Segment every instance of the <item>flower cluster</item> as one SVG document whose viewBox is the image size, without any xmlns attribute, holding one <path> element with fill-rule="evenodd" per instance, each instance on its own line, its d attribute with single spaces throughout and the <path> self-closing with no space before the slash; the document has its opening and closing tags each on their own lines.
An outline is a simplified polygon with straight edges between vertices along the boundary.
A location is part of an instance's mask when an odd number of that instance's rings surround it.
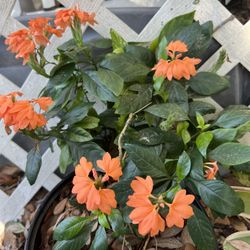
<svg viewBox="0 0 250 250">
<path fill-rule="evenodd" d="M 96 23 L 95 18 L 95 13 L 90 13 L 82 11 L 80 11 L 78 7 L 74 7 L 76 8 L 68 9 L 63 9 L 58 11 L 55 16 L 55 23 L 56 27 L 59 27 L 64 30 L 68 27 L 73 27 L 75 26 L 75 22 L 80 22 L 80 23 L 85 25 L 87 23 L 91 24 L 89 25 L 93 25 Z"/>
<path fill-rule="evenodd" d="M 11 33 L 5 41 L 5 44 L 9 46 L 8 49 L 13 53 L 17 53 L 16 58 L 23 58 L 23 65 L 30 61 L 31 56 L 36 54 L 36 49 L 42 48 L 46 47 L 49 43 L 49 37 L 53 34 L 57 36 L 57 37 L 61 37 L 66 28 L 69 26 L 73 28 L 75 23 L 85 24 L 88 23 L 92 25 L 96 23 L 94 18 L 96 14 L 92 13 L 90 14 L 75 8 L 73 9 L 66 9 L 60 10 L 56 13 L 56 17 L 54 21 L 55 27 L 50 24 L 51 18 L 47 18 L 41 17 L 29 21 L 27 29 L 22 29 L 15 32 Z"/>
<path fill-rule="evenodd" d="M 165 220 L 168 227 L 171 227 L 175 225 L 182 228 L 184 225 L 184 219 L 190 218 L 193 214 L 193 210 L 191 206 L 189 206 L 194 200 L 194 195 L 186 195 L 186 190 L 183 189 L 177 192 L 171 205 L 164 200 L 163 194 L 157 197 L 152 194 L 153 188 L 153 181 L 151 177 L 147 175 L 146 180 L 140 177 L 136 177 L 136 180 L 132 181 L 131 186 L 134 192 L 133 194 L 128 197 L 127 205 L 134 208 L 129 217 L 132 220 L 133 224 L 139 224 L 138 229 L 139 233 L 142 235 L 150 234 L 152 237 L 158 234 L 160 231 L 163 232 L 165 228 Z M 160 208 L 164 208 L 166 206 L 170 209 L 164 221 L 162 217 L 159 212 Z"/>
<path fill-rule="evenodd" d="M 122 171 L 119 158 L 112 158 L 108 152 L 104 154 L 103 159 L 96 162 L 98 167 L 103 171 L 104 171 L 105 175 L 98 175 L 91 162 L 88 162 L 86 158 L 82 157 L 80 160 L 80 164 L 76 166 L 75 171 L 75 175 L 73 179 L 73 185 L 72 193 L 77 194 L 76 197 L 77 201 L 81 204 L 86 204 L 87 210 L 92 211 L 99 209 L 104 213 L 110 214 L 112 208 L 116 208 L 117 204 L 114 191 L 104 186 L 109 180 L 111 177 L 114 181 L 118 181 L 120 176 L 122 175 Z M 89 176 L 92 172 L 92 178 Z"/>
<path fill-rule="evenodd" d="M 34 107 L 37 103 L 42 110 L 47 111 L 49 107 L 53 102 L 50 97 L 42 97 L 37 99 L 27 100 L 16 100 L 16 96 L 22 96 L 22 93 L 18 92 L 13 92 L 6 95 L 0 95 L 0 119 L 3 119 L 6 128 L 13 126 L 14 130 L 16 131 L 24 129 L 32 130 L 38 127 L 42 127 L 42 126 L 46 125 L 47 121 L 44 115 L 36 112 Z"/>
<path fill-rule="evenodd" d="M 170 42 L 166 48 L 166 52 L 169 57 L 169 59 L 168 60 L 160 59 L 158 63 L 151 69 L 156 71 L 155 72 L 154 76 L 157 77 L 161 77 L 166 78 L 170 81 L 174 78 L 178 80 L 182 79 L 183 77 L 189 81 L 190 77 L 196 75 L 196 71 L 195 66 L 201 62 L 201 60 L 197 58 L 184 57 L 182 60 L 182 53 L 188 52 L 188 50 L 187 46 L 184 42 L 177 40 L 178 41 L 174 41 Z"/>
<path fill-rule="evenodd" d="M 62 36 L 62 30 L 56 29 L 49 24 L 50 18 L 46 18 L 40 17 L 42 18 L 37 18 L 29 21 L 27 29 L 22 29 L 15 32 L 11 33 L 5 41 L 5 44 L 9 46 L 8 49 L 13 53 L 17 53 L 16 58 L 24 58 L 23 64 L 27 63 L 30 59 L 30 56 L 35 54 L 36 48 L 40 46 L 45 47 L 49 42 L 49 37 L 53 34 L 59 37 Z"/>
</svg>

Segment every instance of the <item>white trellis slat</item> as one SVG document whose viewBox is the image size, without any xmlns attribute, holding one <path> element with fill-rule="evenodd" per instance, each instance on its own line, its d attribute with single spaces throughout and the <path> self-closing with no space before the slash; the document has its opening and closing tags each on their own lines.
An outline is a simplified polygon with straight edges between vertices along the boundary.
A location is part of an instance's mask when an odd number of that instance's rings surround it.
<svg viewBox="0 0 250 250">
<path fill-rule="evenodd" d="M 200 0 L 199 4 L 194 4 L 194 0 L 167 0 L 151 20 L 145 27 L 139 35 L 109 10 L 105 6 L 102 0 L 59 0 L 66 7 L 70 7 L 78 3 L 80 8 L 86 11 L 95 12 L 98 24 L 92 28 L 101 35 L 105 37 L 109 37 L 110 28 L 114 29 L 128 41 L 149 41 L 155 38 L 159 33 L 164 24 L 175 16 L 196 10 L 195 20 L 196 19 L 203 23 L 209 20 L 213 21 L 215 27 L 214 38 L 223 46 L 211 56 L 202 66 L 200 70 L 205 70 L 211 67 L 218 57 L 219 53 L 222 49 L 226 49 L 229 55 L 230 61 L 225 63 L 220 70 L 220 75 L 225 75 L 240 62 L 250 72 L 250 63 L 249 59 L 250 55 L 250 22 L 243 25 L 236 19 L 232 17 L 230 12 L 217 0 Z M 48 149 L 43 156 L 43 164 L 36 183 L 31 187 L 25 177 L 13 193 L 9 196 L 0 191 L 0 222 L 6 222 L 9 220 L 15 219 L 21 214 L 24 207 L 29 201 L 38 191 L 43 186 L 49 191 L 61 180 L 53 173 L 57 167 L 59 156 L 59 150 L 54 141 L 55 151 L 53 154 Z M 8 136 L 0 123 L 0 153 L 11 161 L 23 170 L 25 169 L 26 155 L 25 151 L 12 141 L 13 134 Z M 24 26 L 10 16 L 15 0 L 0 0 L 0 34 L 6 37 L 12 32 Z M 20 89 L 24 93 L 26 98 L 31 98 L 36 97 L 48 80 L 32 71 Z M 56 52 L 55 48 L 70 38 L 70 33 L 68 29 L 61 39 L 53 37 L 51 43 L 46 49 L 46 55 L 53 61 L 53 56 Z M 17 86 L 4 77 L 0 75 L 0 93 L 4 93 L 15 90 L 20 90 Z M 205 98 L 217 106 L 218 110 L 222 109 L 217 103 L 210 98 Z"/>
</svg>

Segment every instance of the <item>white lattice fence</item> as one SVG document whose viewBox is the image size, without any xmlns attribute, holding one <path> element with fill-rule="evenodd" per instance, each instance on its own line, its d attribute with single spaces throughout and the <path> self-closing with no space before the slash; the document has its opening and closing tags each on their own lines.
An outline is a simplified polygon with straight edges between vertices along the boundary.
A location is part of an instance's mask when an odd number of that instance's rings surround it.
<svg viewBox="0 0 250 250">
<path fill-rule="evenodd" d="M 194 4 L 194 0 L 167 0 L 164 4 L 146 26 L 139 35 L 135 32 L 103 5 L 103 0 L 59 0 L 64 6 L 69 7 L 78 3 L 83 10 L 96 13 L 96 20 L 99 23 L 92 28 L 104 37 L 108 37 L 110 28 L 114 29 L 128 41 L 151 41 L 156 37 L 164 24 L 175 16 L 196 10 L 195 18 L 203 23 L 209 20 L 213 21 L 215 27 L 214 38 L 223 46 L 211 56 L 201 68 L 203 70 L 208 68 L 214 63 L 218 56 L 221 49 L 226 49 L 229 55 L 230 62 L 226 62 L 220 70 L 220 74 L 225 75 L 240 62 L 250 72 L 250 22 L 243 25 L 236 19 L 232 17 L 230 12 L 217 0 L 200 0 L 199 4 Z M 22 181 L 13 193 L 9 196 L 0 191 L 0 221 L 5 222 L 16 218 L 21 214 L 24 207 L 29 201 L 38 191 L 42 187 L 50 190 L 61 180 L 53 173 L 58 166 L 59 152 L 55 142 L 55 152 L 46 151 L 43 156 L 43 164 L 36 183 L 31 187 L 26 178 Z M 31 71 L 21 89 L 4 77 L 0 75 L 0 94 L 16 90 L 21 90 L 27 98 L 31 98 L 36 97 L 48 80 Z M 0 153 L 24 171 L 25 167 L 27 153 L 20 147 L 12 141 L 13 134 L 7 136 L 3 128 L 2 124 L 0 124 Z M 24 26 L 10 16 L 15 0 L 0 0 L 0 35 L 6 36 L 10 33 Z M 70 38 L 70 33 L 68 30 L 62 38 L 58 39 L 53 36 L 51 44 L 46 50 L 47 56 L 52 59 L 58 45 L 64 42 Z M 218 109 L 222 108 L 217 104 Z"/>
</svg>

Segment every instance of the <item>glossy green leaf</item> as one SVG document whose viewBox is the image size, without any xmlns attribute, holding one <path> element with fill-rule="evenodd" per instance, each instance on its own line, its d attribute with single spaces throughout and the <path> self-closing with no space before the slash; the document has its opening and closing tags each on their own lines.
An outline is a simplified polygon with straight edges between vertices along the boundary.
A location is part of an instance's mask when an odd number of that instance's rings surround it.
<svg viewBox="0 0 250 250">
<path fill-rule="evenodd" d="M 213 228 L 209 219 L 206 214 L 197 208 L 197 207 L 193 206 L 194 215 L 190 218 L 187 221 L 187 225 L 189 233 L 193 241 L 199 250 L 208 250 L 217 249 L 217 244 Z"/>
<path fill-rule="evenodd" d="M 134 84 L 136 85 L 131 85 L 125 92 L 124 94 L 119 97 L 117 106 L 116 113 L 121 114 L 127 114 L 132 113 L 140 109 L 146 105 L 151 101 L 152 95 L 152 86 L 144 84 L 145 85 L 139 84 Z"/>
<path fill-rule="evenodd" d="M 124 51 L 125 46 L 126 48 L 127 43 L 114 29 L 111 29 L 110 32 L 112 42 L 113 52 L 116 53 L 123 53 Z"/>
<path fill-rule="evenodd" d="M 68 167 L 73 161 L 71 157 L 71 154 L 70 149 L 68 145 L 69 144 L 64 144 L 61 146 L 61 150 L 59 162 L 59 168 L 61 173 L 65 173 Z"/>
<path fill-rule="evenodd" d="M 121 212 L 117 209 L 112 209 L 112 211 L 110 215 L 108 217 L 109 221 L 114 232 L 117 231 L 118 231 L 124 228 L 124 223 L 123 218 Z"/>
<path fill-rule="evenodd" d="M 89 116 L 85 117 L 79 125 L 81 127 L 85 129 L 92 129 L 98 127 L 100 119 L 96 117 L 92 116 Z"/>
<path fill-rule="evenodd" d="M 55 245 L 53 246 L 53 250 L 81 250 L 88 240 L 90 236 L 93 225 L 92 223 L 88 223 L 90 224 L 86 224 L 82 229 L 81 233 L 80 233 L 75 237 L 71 239 L 67 240 L 65 240 L 57 241 Z"/>
<path fill-rule="evenodd" d="M 126 150 L 130 159 L 134 162 L 137 168 L 145 175 L 149 175 L 153 178 L 167 178 L 168 174 L 165 168 L 164 164 L 161 160 L 159 156 L 158 156 L 153 152 L 151 148 L 147 147 L 143 147 L 138 145 L 128 144 L 126 144 L 125 147 Z"/>
<path fill-rule="evenodd" d="M 61 241 L 62 240 L 69 240 L 74 238 L 80 234 L 84 228 L 86 224 L 87 224 L 93 219 L 90 217 L 83 217 L 77 216 L 73 216 L 65 219 L 61 222 L 58 225 L 55 229 L 53 235 L 53 239 Z"/>
<path fill-rule="evenodd" d="M 242 212 L 244 211 L 244 204 L 242 201 L 232 188 L 226 184 L 222 181 L 218 180 L 194 180 L 190 181 L 195 185 L 200 196 L 204 203 L 210 208 L 216 211 L 229 216 L 237 215 Z"/>
<path fill-rule="evenodd" d="M 161 104 L 155 104 L 145 109 L 145 111 L 150 113 L 156 116 L 167 119 L 171 116 L 173 117 L 175 121 L 183 121 L 188 120 L 188 118 L 186 114 L 179 105 L 172 103 L 165 103 Z"/>
<path fill-rule="evenodd" d="M 168 42 L 166 38 L 164 37 L 163 37 L 160 42 L 156 51 L 156 56 L 157 60 L 164 59 L 166 60 L 168 57 L 167 53 L 166 48 L 168 44 Z"/>
<path fill-rule="evenodd" d="M 153 51 L 157 47 L 159 42 L 160 42 L 163 37 L 169 37 L 179 31 L 185 27 L 190 25 L 193 23 L 194 15 L 195 12 L 191 12 L 183 15 L 178 16 L 171 20 L 166 24 L 165 25 L 161 31 L 161 32 L 158 39 L 154 40 L 151 44 L 150 47 Z"/>
<path fill-rule="evenodd" d="M 179 105 L 185 112 L 188 112 L 189 108 L 188 101 L 188 96 L 187 92 L 183 86 L 178 82 L 173 80 L 167 89 L 169 95 L 168 98 L 169 103 L 175 103 Z"/>
<path fill-rule="evenodd" d="M 233 141 L 235 138 L 237 133 L 237 129 L 231 128 L 226 129 L 220 128 L 221 129 L 216 129 L 211 131 L 213 134 L 213 138 L 216 142 L 220 142 L 221 143 Z"/>
<path fill-rule="evenodd" d="M 213 138 L 213 133 L 210 131 L 206 131 L 208 132 L 204 132 L 199 135 L 198 136 L 196 139 L 196 145 L 198 149 L 203 156 L 204 157 L 206 158 L 207 150 L 208 147 Z"/>
<path fill-rule="evenodd" d="M 150 70 L 148 67 L 141 63 L 135 58 L 130 55 L 126 54 L 110 54 L 105 57 L 105 59 L 101 62 L 101 66 L 104 68 L 111 70 L 115 72 L 122 77 L 125 82 L 131 82 L 139 80 L 143 77 L 146 77 Z"/>
<path fill-rule="evenodd" d="M 99 68 L 97 72 L 97 75 L 101 83 L 115 95 L 117 96 L 120 95 L 123 89 L 123 85 L 124 81 L 123 80 L 119 75 L 114 72 L 113 71 L 100 68 Z"/>
<path fill-rule="evenodd" d="M 189 103 L 189 112 L 190 116 L 196 116 L 196 113 L 200 113 L 202 115 L 214 113 L 216 109 L 215 108 L 212 104 L 206 102 L 200 101 L 194 101 Z"/>
<path fill-rule="evenodd" d="M 250 146 L 245 145 L 237 143 L 229 142 L 220 145 L 209 153 L 209 159 L 214 160 L 219 162 L 223 165 L 228 166 L 233 165 L 237 165 L 245 163 L 249 161 L 250 161 Z"/>
<path fill-rule="evenodd" d="M 215 73 L 219 71 L 219 70 L 225 62 L 228 56 L 226 52 L 226 50 L 222 49 L 220 52 L 219 56 L 216 62 L 215 61 L 215 65 L 214 63 L 209 71 Z"/>
<path fill-rule="evenodd" d="M 110 226 L 106 215 L 102 213 L 98 215 L 98 221 L 101 226 L 105 228 L 110 229 Z"/>
<path fill-rule="evenodd" d="M 115 95 L 106 87 L 101 83 L 97 74 L 97 71 L 89 71 L 87 72 L 82 72 L 83 84 L 83 88 L 88 91 L 87 92 L 103 101 L 109 101 L 114 102 L 116 99 Z"/>
<path fill-rule="evenodd" d="M 68 139 L 73 142 L 84 142 L 92 140 L 92 138 L 93 138 L 89 132 L 84 129 L 80 127 L 72 127 L 69 132 L 68 132 L 66 136 L 67 138 Z"/>
<path fill-rule="evenodd" d="M 236 107 L 234 108 L 229 107 L 222 112 L 217 119 L 214 124 L 216 126 L 224 128 L 233 128 L 243 124 L 249 121 L 250 119 L 250 109 L 242 108 L 241 107 L 237 108 Z"/>
<path fill-rule="evenodd" d="M 74 107 L 65 114 L 62 118 L 60 122 L 60 124 L 66 124 L 71 125 L 80 121 L 87 116 L 89 110 L 92 106 L 92 104 L 90 103 L 82 103 L 82 105 L 80 106 Z"/>
<path fill-rule="evenodd" d="M 39 173 L 42 162 L 41 155 L 40 151 L 39 146 L 35 146 L 31 151 L 30 150 L 27 156 L 27 160 L 26 165 L 25 174 L 31 186 L 32 185 L 35 183 L 35 182 Z"/>
<path fill-rule="evenodd" d="M 178 180 L 178 181 L 182 181 L 189 173 L 191 168 L 191 161 L 189 156 L 184 150 L 183 152 L 180 156 L 177 163 L 176 173 Z"/>
<path fill-rule="evenodd" d="M 201 154 L 197 148 L 195 146 L 189 154 L 191 159 L 191 168 L 190 175 L 193 179 L 202 180 L 204 179 L 204 173 L 203 171 L 204 167 L 203 158 Z"/>
<path fill-rule="evenodd" d="M 224 90 L 230 86 L 230 83 L 227 78 L 223 77 L 211 72 L 198 72 L 196 76 L 192 77 L 188 82 L 189 85 L 192 90 L 201 95 L 208 96 L 218 93 Z"/>
<path fill-rule="evenodd" d="M 108 248 L 108 241 L 105 229 L 101 226 L 100 225 L 95 234 L 95 237 L 91 245 L 90 250 L 107 250 Z"/>
</svg>

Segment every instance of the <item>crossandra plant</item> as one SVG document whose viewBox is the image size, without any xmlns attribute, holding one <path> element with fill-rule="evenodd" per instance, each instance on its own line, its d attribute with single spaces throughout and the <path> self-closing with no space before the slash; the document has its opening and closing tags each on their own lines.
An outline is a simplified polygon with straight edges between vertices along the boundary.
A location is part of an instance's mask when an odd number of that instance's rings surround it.
<svg viewBox="0 0 250 250">
<path fill-rule="evenodd" d="M 219 172 L 220 168 L 235 168 L 250 161 L 250 147 L 239 143 L 239 139 L 250 130 L 250 109 L 243 105 L 235 105 L 227 107 L 221 112 L 217 114 L 214 105 L 201 99 L 225 90 L 230 84 L 228 78 L 221 76 L 216 73 L 226 59 L 226 52 L 222 51 L 216 63 L 206 72 L 197 70 L 202 61 L 202 55 L 207 49 L 212 39 L 213 27 L 211 22 L 201 24 L 194 20 L 194 12 L 177 17 L 165 24 L 155 41 L 145 43 L 127 42 L 114 30 L 110 30 L 110 39 L 104 38 L 84 43 L 81 24 L 98 25 L 94 13 L 86 13 L 76 8 L 61 10 L 56 13 L 55 20 L 40 18 L 30 21 L 28 28 L 10 34 L 6 41 L 10 51 L 14 53 L 39 74 L 48 78 L 48 83 L 37 99 L 29 100 L 20 99 L 22 94 L 18 92 L 0 96 L 0 116 L 8 134 L 13 129 L 31 137 L 36 141 L 36 146 L 28 154 L 26 175 L 31 185 L 36 180 L 41 164 L 40 141 L 56 139 L 61 152 L 59 166 L 61 172 L 65 173 L 69 166 L 76 166 L 72 191 L 74 200 L 86 215 L 69 217 L 65 219 L 55 228 L 53 237 L 55 242 L 54 249 L 81 249 L 87 244 L 92 249 L 107 249 L 111 238 L 118 238 L 131 250 L 134 242 L 129 242 L 129 236 L 134 234 L 145 246 L 150 237 L 157 236 L 166 229 L 174 226 L 183 228 L 186 223 L 189 232 L 198 249 L 216 249 L 216 241 L 211 224 L 203 208 L 210 209 L 215 216 L 229 216 L 236 215 L 244 211 L 243 202 L 231 188 L 222 180 Z M 71 29 L 73 38 L 57 48 L 53 62 L 47 61 L 44 51 L 52 34 L 60 37 L 67 28 Z M 57 124 L 47 128 L 47 120 L 57 117 Z M 36 107 L 40 107 L 45 113 L 40 112 Z"/>
</svg>

